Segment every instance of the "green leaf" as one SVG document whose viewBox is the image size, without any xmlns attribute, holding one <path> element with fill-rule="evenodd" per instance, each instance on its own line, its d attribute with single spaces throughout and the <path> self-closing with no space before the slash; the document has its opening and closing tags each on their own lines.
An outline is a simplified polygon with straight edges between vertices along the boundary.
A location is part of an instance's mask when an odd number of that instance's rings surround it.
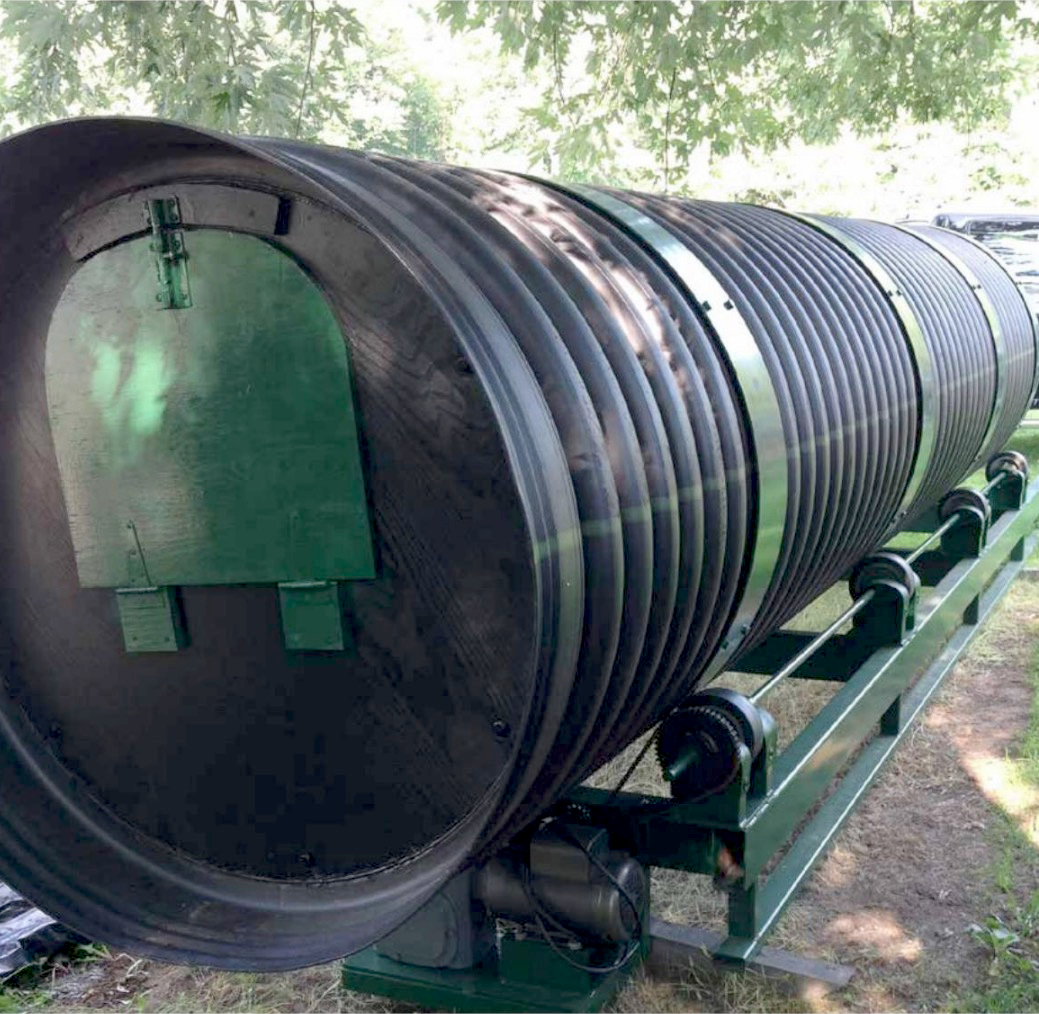
<svg viewBox="0 0 1039 1014">
<path fill-rule="evenodd" d="M 504 52 L 521 54 L 528 70 L 544 67 L 548 73 L 534 127 L 545 130 L 552 112 L 551 155 L 579 172 L 610 155 L 581 133 L 594 118 L 634 133 L 659 162 L 684 171 L 701 141 L 719 155 L 738 147 L 771 147 L 797 137 L 810 141 L 833 140 L 844 128 L 860 133 L 880 131 L 907 117 L 918 121 L 947 120 L 963 128 L 1006 114 L 1013 39 L 1039 33 L 1024 7 L 1010 2 L 943 3 L 939 2 L 721 2 L 517 3 L 498 1 L 439 4 L 436 12 L 455 32 L 492 28 Z M 542 151 L 547 139 L 538 135 L 530 153 Z"/>
</svg>

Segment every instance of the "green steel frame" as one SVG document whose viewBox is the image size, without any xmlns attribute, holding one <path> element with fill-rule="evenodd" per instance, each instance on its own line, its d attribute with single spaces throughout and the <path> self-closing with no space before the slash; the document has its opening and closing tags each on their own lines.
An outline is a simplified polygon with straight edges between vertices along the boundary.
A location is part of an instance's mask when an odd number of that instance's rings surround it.
<svg viewBox="0 0 1039 1014">
<path fill-rule="evenodd" d="M 765 745 L 756 759 L 743 747 L 740 776 L 724 792 L 697 802 L 674 802 L 662 797 L 578 786 L 551 812 L 572 821 L 609 828 L 613 848 L 626 848 L 644 864 L 715 876 L 729 888 L 729 935 L 715 951 L 716 958 L 740 965 L 752 960 L 774 925 L 908 730 L 1017 575 L 1034 544 L 1039 513 L 1039 480 L 1026 488 L 1025 476 L 1012 469 L 998 473 L 981 494 L 992 511 L 963 508 L 937 523 L 917 550 L 897 551 L 921 578 L 918 591 L 884 579 L 875 583 L 842 618 L 855 622 L 851 633 L 840 634 L 838 622 L 819 635 L 782 630 L 739 661 L 741 671 L 835 681 L 844 684 L 787 748 L 777 751 L 775 726 L 765 713 Z M 507 947 L 492 964 L 458 971 L 413 968 L 392 962 L 370 950 L 346 960 L 343 979 L 349 986 L 436 1008 L 499 1010 L 589 1010 L 603 1005 L 621 984 L 618 974 L 583 983 L 567 977 L 547 945 L 527 939 L 537 957 L 512 969 Z M 759 699 L 778 681 L 773 677 L 752 698 Z"/>
</svg>

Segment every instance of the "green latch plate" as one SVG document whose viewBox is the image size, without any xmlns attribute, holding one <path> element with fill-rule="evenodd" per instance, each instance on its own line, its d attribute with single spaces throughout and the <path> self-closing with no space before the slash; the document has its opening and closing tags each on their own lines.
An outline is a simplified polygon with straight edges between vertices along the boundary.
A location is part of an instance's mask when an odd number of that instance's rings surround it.
<svg viewBox="0 0 1039 1014">
<path fill-rule="evenodd" d="M 181 220 L 178 200 L 174 198 L 154 198 L 147 201 L 147 216 L 152 235 L 151 248 L 155 261 L 158 286 L 155 298 L 160 309 L 184 309 L 192 306 L 187 265 L 187 254 L 183 232 L 180 228 Z"/>
<path fill-rule="evenodd" d="M 284 644 L 287 649 L 298 651 L 335 651 L 344 649 L 345 641 L 338 585 L 334 582 L 296 582 L 279 584 L 279 592 Z"/>
</svg>

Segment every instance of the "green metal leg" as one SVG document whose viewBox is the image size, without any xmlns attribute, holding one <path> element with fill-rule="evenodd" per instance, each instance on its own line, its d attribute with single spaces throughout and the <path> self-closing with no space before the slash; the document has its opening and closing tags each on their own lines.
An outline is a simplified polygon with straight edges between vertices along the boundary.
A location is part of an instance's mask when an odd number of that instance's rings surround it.
<svg viewBox="0 0 1039 1014">
<path fill-rule="evenodd" d="M 758 935 L 759 883 L 756 881 L 748 885 L 738 886 L 729 893 L 728 916 L 728 924 L 730 936 L 753 938 Z"/>
<path fill-rule="evenodd" d="M 902 728 L 902 709 L 903 697 L 900 693 L 880 718 L 879 730 L 880 736 L 897 736 Z"/>
<path fill-rule="evenodd" d="M 980 596 L 977 596 L 969 603 L 963 614 L 963 622 L 966 624 L 977 624 L 980 620 L 980 611 L 981 605 Z"/>
<path fill-rule="evenodd" d="M 1019 560 L 1007 563 L 979 598 L 979 622 L 961 625 L 918 681 L 903 695 L 901 728 L 896 733 L 878 736 L 864 748 L 842 779 L 837 789 L 828 797 L 762 886 L 754 884 L 735 895 L 739 900 L 730 903 L 730 936 L 718 949 L 716 956 L 729 961 L 746 962 L 762 947 L 763 940 L 845 823 L 913 723 L 932 698 L 980 628 L 978 624 L 990 614 L 1007 591 L 1023 566 Z M 1026 550 L 1034 543 L 1034 536 L 1025 545 Z"/>
</svg>

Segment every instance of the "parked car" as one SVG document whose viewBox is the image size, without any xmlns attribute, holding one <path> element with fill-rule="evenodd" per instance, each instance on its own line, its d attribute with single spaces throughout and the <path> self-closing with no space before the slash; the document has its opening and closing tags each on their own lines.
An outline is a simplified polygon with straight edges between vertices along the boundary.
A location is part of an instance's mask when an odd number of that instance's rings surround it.
<svg viewBox="0 0 1039 1014">
<path fill-rule="evenodd" d="M 965 234 L 986 246 L 1001 259 L 1014 276 L 1019 286 L 1032 306 L 1033 313 L 1039 318 L 1039 214 L 1008 213 L 992 214 L 958 213 L 944 212 L 934 216 L 931 224 Z M 1039 409 L 1039 391 L 1031 407 Z"/>
<path fill-rule="evenodd" d="M 1034 312 L 1039 313 L 1039 214 L 1006 213 L 996 214 L 985 214 L 944 212 L 934 216 L 933 225 L 966 234 L 992 250 L 1008 267 L 1032 304 Z"/>
</svg>

